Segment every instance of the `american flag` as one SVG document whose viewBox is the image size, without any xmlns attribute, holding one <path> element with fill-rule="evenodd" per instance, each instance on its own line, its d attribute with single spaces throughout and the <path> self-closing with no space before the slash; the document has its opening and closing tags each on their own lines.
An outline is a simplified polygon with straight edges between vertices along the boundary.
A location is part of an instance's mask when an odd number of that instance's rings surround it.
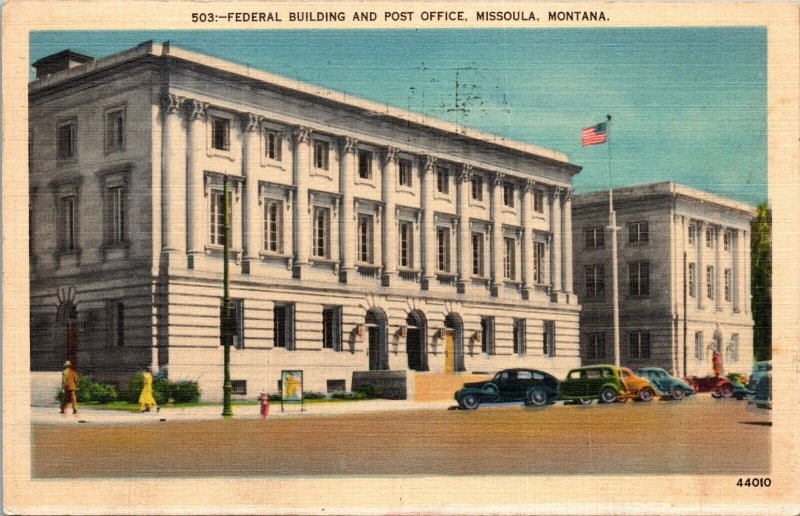
<svg viewBox="0 0 800 516">
<path fill-rule="evenodd" d="M 581 142 L 582 146 L 601 144 L 605 143 L 607 138 L 607 122 L 603 122 L 590 127 L 582 129 L 582 137 Z"/>
</svg>

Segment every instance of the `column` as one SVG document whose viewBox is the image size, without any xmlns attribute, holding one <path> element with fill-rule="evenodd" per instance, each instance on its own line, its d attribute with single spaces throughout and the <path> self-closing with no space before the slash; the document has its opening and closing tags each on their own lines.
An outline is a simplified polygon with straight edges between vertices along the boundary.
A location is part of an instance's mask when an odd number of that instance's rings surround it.
<svg viewBox="0 0 800 516">
<path fill-rule="evenodd" d="M 433 188 L 435 188 L 435 180 L 434 176 L 435 166 L 435 158 L 429 155 L 421 159 L 425 160 L 421 163 L 421 206 L 423 210 L 424 258 L 421 285 L 422 290 L 428 290 L 432 283 L 435 276 L 436 238 L 434 221 Z"/>
<path fill-rule="evenodd" d="M 189 120 L 187 150 L 187 165 L 186 169 L 187 177 L 187 250 L 189 262 L 189 268 L 193 268 L 195 257 L 199 254 L 203 254 L 206 241 L 204 227 L 206 208 L 204 204 L 206 199 L 204 189 L 204 173 L 201 163 L 201 157 L 205 155 L 206 141 L 206 113 L 208 104 L 192 99 Z"/>
<path fill-rule="evenodd" d="M 260 211 L 262 207 L 259 197 L 259 183 L 256 174 L 260 160 L 260 142 L 262 117 L 248 112 L 243 119 L 244 132 L 242 155 L 242 174 L 245 180 L 243 200 L 242 219 L 243 245 L 244 243 L 242 267 L 244 273 L 250 273 L 251 262 L 256 263 L 260 260 L 259 253 L 263 247 L 263 215 Z"/>
<path fill-rule="evenodd" d="M 716 311 L 722 311 L 722 302 L 724 298 L 724 291 L 723 268 L 721 255 L 722 251 L 722 236 L 725 228 L 718 226 L 714 228 L 715 252 L 715 291 Z"/>
<path fill-rule="evenodd" d="M 179 208 L 183 205 L 186 192 L 186 163 L 185 132 L 182 126 L 183 118 L 181 109 L 186 99 L 170 94 L 163 99 L 162 106 L 163 119 L 162 148 L 162 167 L 161 178 L 162 200 L 162 253 L 172 254 L 181 250 L 185 241 L 185 219 Z"/>
<path fill-rule="evenodd" d="M 293 168 L 296 192 L 294 218 L 295 254 L 294 258 L 293 277 L 301 280 L 309 264 L 311 240 L 311 219 L 308 190 L 310 163 L 310 154 L 311 150 L 310 139 L 311 129 L 304 127 L 297 127 L 294 132 L 294 138 L 295 142 Z"/>
<path fill-rule="evenodd" d="M 529 299 L 531 292 L 534 288 L 531 280 L 532 276 L 533 250 L 533 237 L 531 225 L 531 211 L 532 193 L 534 186 L 533 181 L 525 180 L 522 185 L 521 191 L 522 193 L 520 210 L 522 231 L 520 269 L 521 273 L 522 291 L 522 295 L 523 299 Z"/>
<path fill-rule="evenodd" d="M 742 256 L 743 230 L 734 230 L 731 235 L 732 249 L 732 295 L 733 311 L 737 313 L 741 311 L 743 277 Z"/>
<path fill-rule="evenodd" d="M 471 255 L 470 250 L 471 242 L 469 216 L 469 208 L 470 188 L 472 173 L 472 166 L 467 164 L 462 164 L 458 178 L 457 203 L 457 213 L 459 218 L 457 252 L 457 268 L 459 276 L 457 284 L 457 292 L 463 294 L 466 290 L 466 286 L 470 280 L 471 266 L 470 257 Z"/>
<path fill-rule="evenodd" d="M 490 295 L 498 297 L 502 289 L 504 278 L 504 251 L 502 213 L 504 175 L 498 173 L 493 176 L 490 199 L 491 243 L 491 276 Z"/>
<path fill-rule="evenodd" d="M 351 280 L 354 272 L 355 250 L 356 246 L 355 239 L 354 204 L 353 190 L 356 165 L 357 140 L 345 136 L 341 141 L 340 168 L 340 192 L 342 196 L 342 202 L 339 221 L 340 225 L 339 235 L 341 263 L 339 277 L 340 283 L 346 283 Z"/>
<path fill-rule="evenodd" d="M 397 149 L 389 146 L 384 152 L 382 174 L 382 197 L 384 208 L 382 231 L 383 237 L 383 263 L 382 286 L 387 287 L 391 286 L 396 277 L 397 249 L 397 232 L 395 206 L 395 183 L 397 179 Z"/>
<path fill-rule="evenodd" d="M 705 303 L 705 279 L 706 273 L 703 258 L 706 237 L 705 234 L 705 222 L 697 221 L 695 225 L 696 231 L 697 260 L 696 271 L 696 286 L 698 309 L 704 309 Z"/>
<path fill-rule="evenodd" d="M 742 247 L 743 259 L 744 297 L 741 304 L 743 313 L 750 313 L 751 309 L 751 266 L 750 243 L 750 236 L 747 230 L 743 230 L 743 243 Z"/>
<path fill-rule="evenodd" d="M 563 291 L 568 294 L 568 302 L 573 292 L 573 276 L 572 247 L 573 243 L 572 234 L 571 205 L 571 190 L 567 189 L 565 193 L 562 207 L 563 221 L 562 227 L 563 231 L 562 251 L 563 267 Z"/>
<path fill-rule="evenodd" d="M 562 269 L 562 255 L 561 200 L 560 189 L 556 187 L 551 190 L 551 224 L 552 242 L 551 249 L 552 291 L 556 294 L 562 291 Z"/>
</svg>

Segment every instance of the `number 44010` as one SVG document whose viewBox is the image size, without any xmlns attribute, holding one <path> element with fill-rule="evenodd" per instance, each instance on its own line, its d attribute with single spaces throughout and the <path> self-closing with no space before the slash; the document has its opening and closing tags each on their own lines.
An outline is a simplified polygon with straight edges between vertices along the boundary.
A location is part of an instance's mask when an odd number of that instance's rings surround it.
<svg viewBox="0 0 800 516">
<path fill-rule="evenodd" d="M 742 487 L 770 487 L 771 483 L 771 479 L 767 477 L 762 478 L 739 478 L 735 486 Z"/>
</svg>

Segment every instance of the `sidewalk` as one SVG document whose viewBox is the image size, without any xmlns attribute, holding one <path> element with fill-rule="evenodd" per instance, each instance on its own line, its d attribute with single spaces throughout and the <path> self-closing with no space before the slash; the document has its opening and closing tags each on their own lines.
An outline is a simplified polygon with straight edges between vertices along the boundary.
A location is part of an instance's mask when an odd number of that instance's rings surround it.
<svg viewBox="0 0 800 516">
<path fill-rule="evenodd" d="M 185 421 L 221 420 L 222 404 L 184 408 L 168 406 L 157 412 L 130 412 L 114 410 L 103 410 L 79 407 L 79 414 L 72 415 L 69 406 L 66 415 L 60 414 L 58 405 L 43 407 L 31 407 L 31 422 L 53 424 L 115 424 L 152 423 Z M 417 402 L 409 400 L 365 400 L 363 401 L 318 403 L 304 404 L 302 413 L 300 404 L 284 404 L 284 412 L 281 412 L 280 402 L 270 404 L 269 419 L 289 417 L 304 417 L 310 415 L 349 414 L 427 410 L 446 410 L 457 405 L 454 401 Z M 260 419 L 259 404 L 251 405 L 235 405 L 233 409 L 234 419 Z"/>
</svg>

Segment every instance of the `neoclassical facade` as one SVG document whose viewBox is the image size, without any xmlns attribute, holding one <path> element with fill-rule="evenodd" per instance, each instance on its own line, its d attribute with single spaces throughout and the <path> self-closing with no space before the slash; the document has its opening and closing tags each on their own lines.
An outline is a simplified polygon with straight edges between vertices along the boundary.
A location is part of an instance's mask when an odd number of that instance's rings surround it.
<svg viewBox="0 0 800 516">
<path fill-rule="evenodd" d="M 614 190 L 614 206 L 617 213 L 621 364 L 633 367 L 657 366 L 682 376 L 712 374 L 711 356 L 715 350 L 722 354 L 725 371 L 748 374 L 752 363 L 753 321 L 750 304 L 750 225 L 756 210 L 748 205 L 672 182 L 663 182 Z M 574 228 L 573 245 L 579 252 L 575 261 L 575 276 L 581 287 L 581 353 L 584 364 L 614 362 L 613 336 L 610 233 L 608 229 L 608 195 L 606 191 L 576 196 L 573 205 Z"/>
<path fill-rule="evenodd" d="M 405 371 L 410 377 L 432 373 L 491 372 L 510 366 L 537 367 L 560 375 L 579 363 L 578 300 L 573 288 L 571 183 L 580 170 L 561 153 L 489 135 L 169 46 L 149 43 L 98 60 L 66 51 L 35 63 L 39 76 L 30 84 L 31 214 L 31 361 L 33 370 L 55 369 L 69 356 L 78 362 L 79 371 L 119 382 L 141 367 L 166 368 L 171 378 L 198 380 L 207 400 L 221 396 L 222 358 L 219 339 L 225 179 L 230 209 L 231 290 L 237 312 L 231 371 L 235 394 L 274 390 L 282 369 L 303 369 L 307 390 L 350 388 L 353 371 Z"/>
</svg>

